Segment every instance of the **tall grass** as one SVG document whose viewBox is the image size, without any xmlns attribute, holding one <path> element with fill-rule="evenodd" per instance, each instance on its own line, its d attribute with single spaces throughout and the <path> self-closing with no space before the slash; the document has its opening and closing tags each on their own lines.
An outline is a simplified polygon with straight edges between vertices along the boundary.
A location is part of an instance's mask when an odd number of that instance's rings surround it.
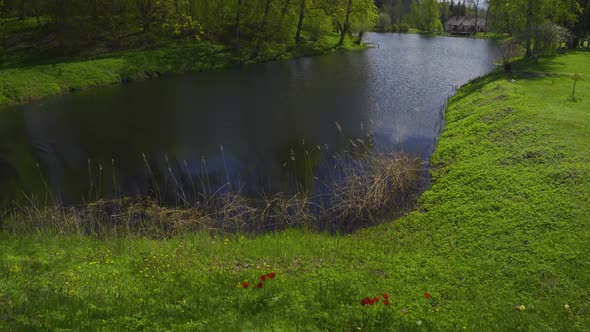
<svg viewBox="0 0 590 332">
<path fill-rule="evenodd" d="M 189 232 L 203 231 L 260 233 L 290 227 L 302 227 L 335 232 L 347 232 L 357 228 L 373 224 L 407 210 L 411 206 L 420 185 L 422 165 L 421 159 L 401 153 L 390 152 L 358 154 L 345 153 L 335 157 L 330 175 L 325 179 L 313 178 L 313 185 L 317 193 L 310 193 L 301 185 L 296 191 L 267 194 L 261 189 L 257 195 L 244 194 L 244 185 L 233 186 L 229 178 L 218 188 L 213 187 L 207 175 L 182 180 L 169 166 L 169 176 L 174 184 L 176 198 L 172 204 L 163 197 L 157 181 L 152 173 L 154 191 L 151 197 L 135 198 L 123 197 L 117 194 L 82 205 L 66 207 L 60 204 L 49 205 L 32 198 L 6 213 L 1 226 L 3 230 L 14 233 L 49 232 L 49 233 L 91 235 L 103 237 L 135 235 L 162 238 Z M 206 163 L 202 162 L 203 174 L 206 174 Z M 150 166 L 146 159 L 146 168 Z"/>
</svg>

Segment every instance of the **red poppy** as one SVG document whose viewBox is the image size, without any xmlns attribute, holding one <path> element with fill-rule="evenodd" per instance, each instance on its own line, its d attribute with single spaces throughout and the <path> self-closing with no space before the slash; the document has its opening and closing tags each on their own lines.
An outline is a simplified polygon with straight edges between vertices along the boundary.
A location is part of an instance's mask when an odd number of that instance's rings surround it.
<svg viewBox="0 0 590 332">
<path fill-rule="evenodd" d="M 248 288 L 249 286 L 249 285 L 248 281 L 244 281 L 242 284 L 242 288 Z"/>
<path fill-rule="evenodd" d="M 266 278 L 268 278 L 264 275 L 263 274 L 260 278 L 260 279 L 262 282 L 266 281 Z"/>
<path fill-rule="evenodd" d="M 272 273 L 267 274 L 267 278 L 271 279 L 275 278 L 275 272 L 270 272 Z"/>
<path fill-rule="evenodd" d="M 383 302 L 384 305 L 389 305 L 389 300 L 388 299 L 384 299 Z"/>
<path fill-rule="evenodd" d="M 379 301 L 379 300 L 378 296 L 376 296 L 372 298 L 367 298 L 368 302 L 368 304 L 373 305 Z"/>
<path fill-rule="evenodd" d="M 429 299 L 431 297 L 430 293 L 426 292 L 428 293 L 425 293 L 424 297 L 425 295 L 425 298 Z"/>
<path fill-rule="evenodd" d="M 371 304 L 371 299 L 370 299 L 367 297 L 365 298 L 362 300 L 361 300 L 360 304 L 364 306 L 368 304 Z"/>
<path fill-rule="evenodd" d="M 261 282 L 257 284 L 257 288 L 262 288 L 263 284 Z"/>
<path fill-rule="evenodd" d="M 389 298 L 389 295 L 386 293 L 385 293 L 381 296 L 386 300 L 390 299 Z"/>
</svg>

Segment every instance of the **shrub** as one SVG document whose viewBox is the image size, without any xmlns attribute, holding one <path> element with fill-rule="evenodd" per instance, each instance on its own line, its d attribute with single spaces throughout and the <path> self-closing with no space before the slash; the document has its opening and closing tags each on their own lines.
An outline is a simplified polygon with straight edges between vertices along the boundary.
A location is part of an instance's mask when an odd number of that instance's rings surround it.
<svg viewBox="0 0 590 332">
<path fill-rule="evenodd" d="M 404 23 L 400 25 L 399 30 L 401 32 L 408 32 L 410 28 L 408 24 Z"/>
<path fill-rule="evenodd" d="M 390 16 L 386 13 L 380 13 L 377 22 L 376 26 L 377 30 L 382 32 L 387 31 L 390 29 L 391 24 L 391 20 Z"/>
<path fill-rule="evenodd" d="M 536 27 L 533 31 L 534 44 L 533 55 L 537 58 L 547 55 L 552 55 L 556 54 L 559 47 L 569 39 L 570 33 L 567 29 L 552 23 L 546 23 Z"/>
<path fill-rule="evenodd" d="M 518 56 L 522 55 L 523 51 L 521 47 L 518 42 L 512 39 L 501 44 L 499 57 L 501 62 L 503 65 L 506 72 L 511 72 L 511 63 L 512 59 Z"/>
</svg>

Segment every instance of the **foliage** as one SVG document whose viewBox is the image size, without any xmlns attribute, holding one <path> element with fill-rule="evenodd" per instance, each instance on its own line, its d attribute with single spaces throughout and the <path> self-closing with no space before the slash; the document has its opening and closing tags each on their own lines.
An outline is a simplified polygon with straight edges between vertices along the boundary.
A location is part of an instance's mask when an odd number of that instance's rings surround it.
<svg viewBox="0 0 590 332">
<path fill-rule="evenodd" d="M 418 3 L 413 3 L 411 9 L 411 20 L 414 26 L 419 29 L 425 31 L 429 32 L 433 32 L 442 31 L 443 28 L 440 19 L 441 14 L 440 11 L 440 6 L 437 0 L 425 0 Z"/>
<path fill-rule="evenodd" d="M 500 45 L 500 51 L 501 51 L 499 56 L 502 64 L 503 64 L 506 71 L 510 71 L 510 64 L 515 58 L 523 55 L 523 49 L 521 45 L 514 39 L 508 39 L 510 40 L 503 41 Z"/>
<path fill-rule="evenodd" d="M 376 27 L 377 27 L 377 30 L 382 32 L 386 31 L 391 30 L 391 19 L 389 15 L 385 13 L 380 13 L 379 16 Z"/>
<path fill-rule="evenodd" d="M 549 55 L 555 55 L 556 51 L 562 44 L 567 42 L 570 36 L 570 34 L 568 30 L 553 23 L 545 23 L 534 28 L 533 30 L 534 46 L 532 52 L 535 57 L 539 57 Z"/>
<path fill-rule="evenodd" d="M 525 44 L 527 58 L 532 56 L 539 57 L 543 52 L 535 54 L 534 45 L 543 45 L 536 51 L 540 51 L 553 42 L 548 43 L 546 39 L 554 34 L 554 25 L 567 26 L 579 19 L 581 14 L 583 13 L 577 0 L 490 0 L 490 9 L 493 13 L 494 30 L 501 32 L 506 32 L 520 37 Z"/>
<path fill-rule="evenodd" d="M 201 39 L 240 48 L 243 54 L 248 54 L 253 58 L 259 57 L 264 49 L 280 48 L 289 49 L 296 45 L 296 35 L 300 35 L 302 26 L 323 26 L 327 18 L 332 22 L 330 28 L 315 30 L 317 40 L 333 32 L 341 32 L 345 21 L 360 31 L 367 27 L 373 27 L 377 18 L 375 6 L 371 0 L 215 0 L 157 0 L 79 1 L 68 0 L 52 1 L 5 0 L 7 5 L 0 7 L 0 22 L 17 26 L 22 21 L 15 18 L 20 14 L 26 21 L 30 16 L 35 24 L 29 29 L 11 34 L 6 39 L 9 50 L 29 56 L 49 55 L 72 56 L 103 53 L 119 50 L 141 48 L 155 48 L 168 45 L 174 41 L 194 42 Z M 0 34 L 5 30 L 0 24 Z M 20 1 L 26 1 L 26 5 L 21 5 Z"/>
</svg>

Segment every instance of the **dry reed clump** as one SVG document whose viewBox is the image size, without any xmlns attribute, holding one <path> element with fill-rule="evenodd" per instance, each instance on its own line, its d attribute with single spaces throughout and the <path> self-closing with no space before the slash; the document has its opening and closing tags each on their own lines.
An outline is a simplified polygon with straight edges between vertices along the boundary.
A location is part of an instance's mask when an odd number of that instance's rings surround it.
<svg viewBox="0 0 590 332">
<path fill-rule="evenodd" d="M 56 232 L 60 234 L 73 234 L 103 236 L 122 236 L 133 235 L 155 237 L 167 237 L 189 232 L 203 231 L 240 232 L 262 232 L 290 227 L 308 227 L 336 231 L 349 231 L 400 213 L 409 207 L 421 181 L 420 173 L 422 169 L 421 160 L 397 153 L 371 154 L 342 157 L 337 161 L 334 179 L 322 183 L 325 193 L 311 196 L 302 191 L 293 194 L 277 193 L 270 196 L 246 197 L 241 191 L 203 195 L 197 203 L 171 207 L 150 198 L 128 198 L 101 200 L 82 206 L 65 208 L 60 206 L 55 207 L 32 204 L 21 206 L 3 220 L 2 229 L 15 233 L 32 232 Z"/>
<path fill-rule="evenodd" d="M 353 167 L 347 167 L 343 170 L 344 176 L 342 181 L 333 181 L 331 205 L 327 211 L 333 221 L 344 220 L 354 223 L 361 222 L 373 222 L 377 219 L 389 215 L 392 211 L 401 209 L 410 198 L 411 194 L 415 192 L 420 178 L 421 163 L 419 159 L 403 155 L 379 154 L 353 162 Z"/>
</svg>

